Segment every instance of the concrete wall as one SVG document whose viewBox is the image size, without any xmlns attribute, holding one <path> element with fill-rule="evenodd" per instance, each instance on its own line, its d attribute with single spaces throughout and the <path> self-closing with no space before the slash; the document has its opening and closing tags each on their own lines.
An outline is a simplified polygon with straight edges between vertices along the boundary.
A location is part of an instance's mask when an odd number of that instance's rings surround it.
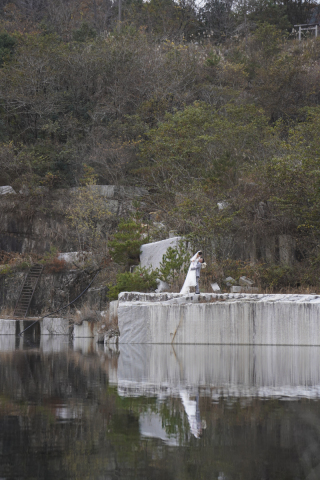
<svg viewBox="0 0 320 480">
<path fill-rule="evenodd" d="M 241 294 L 208 294 L 184 296 L 179 294 L 150 294 L 124 293 L 119 295 L 118 314 L 118 322 L 120 333 L 119 343 L 184 344 L 227 344 L 276 345 L 320 345 L 320 297 L 313 295 L 275 295 Z"/>
</svg>

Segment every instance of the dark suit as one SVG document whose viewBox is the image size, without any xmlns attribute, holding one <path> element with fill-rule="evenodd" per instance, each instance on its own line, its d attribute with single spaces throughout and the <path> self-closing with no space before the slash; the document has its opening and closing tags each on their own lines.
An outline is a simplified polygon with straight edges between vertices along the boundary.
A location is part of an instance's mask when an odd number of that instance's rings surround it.
<svg viewBox="0 0 320 480">
<path fill-rule="evenodd" d="M 196 288 L 195 292 L 196 294 L 200 294 L 199 284 L 200 274 L 202 263 L 198 261 L 195 267 L 190 270 L 196 270 Z"/>
</svg>

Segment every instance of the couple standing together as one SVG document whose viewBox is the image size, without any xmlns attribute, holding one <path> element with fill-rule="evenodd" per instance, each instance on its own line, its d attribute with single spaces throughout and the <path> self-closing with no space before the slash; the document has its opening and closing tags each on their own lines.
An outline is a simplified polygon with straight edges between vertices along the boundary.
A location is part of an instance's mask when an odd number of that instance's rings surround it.
<svg viewBox="0 0 320 480">
<path fill-rule="evenodd" d="M 198 251 L 190 260 L 190 266 L 183 286 L 180 292 L 182 294 L 190 294 L 190 287 L 196 287 L 195 291 L 196 295 L 200 293 L 199 286 L 200 272 L 202 267 L 204 263 L 204 260 L 202 255 L 202 251 Z"/>
</svg>

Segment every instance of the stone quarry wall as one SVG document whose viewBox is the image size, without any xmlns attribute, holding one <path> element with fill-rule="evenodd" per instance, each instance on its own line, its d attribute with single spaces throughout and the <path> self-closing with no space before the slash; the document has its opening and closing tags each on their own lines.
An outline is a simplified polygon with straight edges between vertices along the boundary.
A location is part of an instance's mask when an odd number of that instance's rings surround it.
<svg viewBox="0 0 320 480">
<path fill-rule="evenodd" d="M 5 194 L 0 194 L 0 250 L 23 253 L 37 253 L 42 254 L 50 249 L 51 244 L 63 252 L 78 250 L 78 246 L 75 240 L 76 236 L 74 235 L 66 218 L 66 213 L 74 194 L 78 193 L 76 188 L 51 190 L 39 189 L 31 195 L 29 192 Z M 104 199 L 108 211 L 113 216 L 119 217 L 133 210 L 133 199 L 142 197 L 147 194 L 146 190 L 138 187 L 117 187 L 113 185 L 96 185 L 88 187 Z"/>
<path fill-rule="evenodd" d="M 69 270 L 59 273 L 43 273 L 41 276 L 33 297 L 28 315 L 31 316 L 37 316 L 43 313 L 57 309 L 67 304 L 74 299 L 86 288 L 90 281 L 90 277 L 84 272 L 77 270 Z M 18 300 L 19 296 L 27 271 L 19 271 L 6 275 L 0 275 L 0 313 L 2 309 L 13 310 Z M 106 293 L 106 288 L 93 287 L 89 289 L 83 297 L 78 301 L 77 306 L 80 307 L 82 302 L 87 302 L 92 306 L 94 306 L 100 310 L 105 309 L 107 304 Z"/>
<path fill-rule="evenodd" d="M 233 344 L 264 345 L 320 345 L 320 297 L 313 295 L 270 295 L 248 294 L 206 294 L 185 296 L 180 294 L 149 294 L 129 293 L 125 292 L 119 295 L 118 312 L 118 322 L 120 334 L 119 343 L 182 344 Z"/>
</svg>

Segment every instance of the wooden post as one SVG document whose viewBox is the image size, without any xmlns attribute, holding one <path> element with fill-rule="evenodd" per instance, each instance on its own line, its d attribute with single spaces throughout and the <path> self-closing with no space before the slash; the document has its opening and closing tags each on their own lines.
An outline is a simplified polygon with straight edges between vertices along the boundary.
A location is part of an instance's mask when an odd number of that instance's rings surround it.
<svg viewBox="0 0 320 480">
<path fill-rule="evenodd" d="M 301 26 L 299 26 L 299 41 L 301 41 Z"/>
</svg>

